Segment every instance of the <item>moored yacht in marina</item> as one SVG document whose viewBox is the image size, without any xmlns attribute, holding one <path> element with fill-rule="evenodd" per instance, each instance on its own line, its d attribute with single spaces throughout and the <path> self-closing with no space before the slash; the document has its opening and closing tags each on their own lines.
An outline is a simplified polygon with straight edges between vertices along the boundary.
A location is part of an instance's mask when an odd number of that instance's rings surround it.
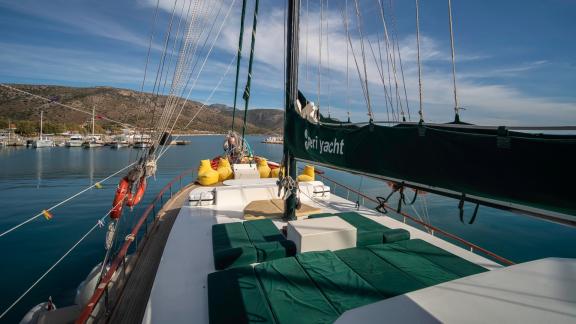
<svg viewBox="0 0 576 324">
<path fill-rule="evenodd" d="M 38 139 L 32 141 L 32 147 L 35 148 L 43 148 L 56 146 L 55 145 L 53 140 L 48 138 L 48 137 L 43 136 L 43 110 L 41 110 L 40 119 L 40 127 Z"/>
<path fill-rule="evenodd" d="M 65 143 L 66 147 L 81 147 L 84 141 L 84 138 L 79 134 L 71 134 L 69 138 Z"/>
</svg>

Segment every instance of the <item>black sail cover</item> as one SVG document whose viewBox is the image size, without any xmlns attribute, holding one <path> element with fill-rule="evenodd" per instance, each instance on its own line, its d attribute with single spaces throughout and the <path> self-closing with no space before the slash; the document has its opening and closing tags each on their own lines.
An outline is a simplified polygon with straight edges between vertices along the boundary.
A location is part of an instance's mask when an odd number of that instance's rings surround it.
<svg viewBox="0 0 576 324">
<path fill-rule="evenodd" d="M 303 118 L 295 110 L 287 110 L 285 125 L 285 144 L 297 159 L 313 161 L 332 166 L 448 190 L 494 201 L 503 206 L 514 204 L 567 215 L 570 222 L 576 221 L 576 191 L 573 187 L 576 183 L 576 135 L 564 135 L 533 134 L 509 131 L 505 129 L 460 128 L 412 124 L 392 126 L 373 125 L 357 126 L 344 123 L 339 125 L 322 123 L 316 124 Z"/>
</svg>

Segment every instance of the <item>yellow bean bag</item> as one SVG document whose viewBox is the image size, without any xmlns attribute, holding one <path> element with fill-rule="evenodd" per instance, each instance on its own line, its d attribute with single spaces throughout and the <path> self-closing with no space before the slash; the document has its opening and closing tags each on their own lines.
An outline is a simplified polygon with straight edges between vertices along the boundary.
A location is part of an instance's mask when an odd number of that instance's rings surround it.
<svg viewBox="0 0 576 324">
<path fill-rule="evenodd" d="M 218 164 L 217 171 L 219 175 L 219 181 L 223 181 L 228 180 L 233 178 L 233 172 L 230 164 L 228 160 L 224 158 L 220 158 Z"/>
<path fill-rule="evenodd" d="M 198 169 L 198 173 L 197 182 L 203 186 L 207 186 L 212 185 L 218 182 L 219 177 L 219 173 L 216 171 L 212 169 L 210 160 L 201 160 L 200 165 Z"/>
<path fill-rule="evenodd" d="M 263 158 L 260 158 L 258 161 L 257 168 L 260 175 L 260 178 L 267 178 L 270 176 L 271 170 L 267 163 L 267 160 Z"/>
<path fill-rule="evenodd" d="M 298 177 L 298 181 L 303 182 L 314 181 L 315 179 L 314 166 L 308 165 L 306 165 L 302 173 Z"/>
<path fill-rule="evenodd" d="M 280 171 L 282 171 L 284 175 L 285 173 L 284 167 L 277 167 L 279 168 L 272 169 L 270 173 L 270 178 L 278 178 L 279 176 Z"/>
</svg>

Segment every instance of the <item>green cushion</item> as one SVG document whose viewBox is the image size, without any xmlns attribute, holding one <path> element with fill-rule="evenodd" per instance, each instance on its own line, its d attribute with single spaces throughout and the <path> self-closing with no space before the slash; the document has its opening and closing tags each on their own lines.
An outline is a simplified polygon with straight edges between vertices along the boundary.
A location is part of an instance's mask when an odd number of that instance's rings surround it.
<svg viewBox="0 0 576 324">
<path fill-rule="evenodd" d="M 270 261 L 276 259 L 287 257 L 295 255 L 297 251 L 296 246 L 294 242 L 289 240 L 283 240 L 281 241 L 261 243 L 253 245 L 257 253 L 257 261 L 260 262 Z"/>
<path fill-rule="evenodd" d="M 275 323 L 274 318 L 252 267 L 249 266 L 212 273 L 208 275 L 209 322 L 213 324 L 244 323 Z"/>
<path fill-rule="evenodd" d="M 258 220 L 247 221 L 243 222 L 244 226 L 249 238 L 253 244 L 284 240 L 286 239 L 279 230 L 270 219 L 262 219 Z"/>
<path fill-rule="evenodd" d="M 250 245 L 251 246 L 244 246 L 220 250 L 213 252 L 214 258 L 215 270 L 221 270 L 226 269 L 232 267 L 243 266 L 258 262 L 258 252 L 255 247 Z"/>
<path fill-rule="evenodd" d="M 299 264 L 294 257 L 289 257 L 259 264 L 255 268 L 256 273 L 261 283 L 263 290 L 267 296 L 270 305 L 275 318 L 279 323 L 285 324 L 296 323 L 294 324 L 317 323 L 332 323 L 337 319 L 339 314 L 332 306 Z"/>
<path fill-rule="evenodd" d="M 357 228 L 357 246 L 359 247 L 376 244 L 379 244 L 383 242 L 384 231 L 388 229 L 388 228 L 370 219 L 363 216 L 356 212 L 343 212 L 341 213 L 337 213 L 338 216 Z"/>
<path fill-rule="evenodd" d="M 381 300 L 382 298 L 378 291 L 352 270 L 331 251 L 323 251 L 319 252 L 310 252 L 297 255 L 296 259 L 338 312 L 343 313 L 348 310 Z"/>
<path fill-rule="evenodd" d="M 245 265 L 257 262 L 257 251 L 253 246 L 247 234 L 243 224 L 240 222 L 236 222 L 232 223 L 218 224 L 212 226 L 212 236 L 213 252 L 215 268 L 219 270 L 225 269 L 229 267 Z"/>
<path fill-rule="evenodd" d="M 410 238 L 410 232 L 404 229 L 388 229 L 390 230 L 385 230 L 383 233 L 383 243 L 391 243 L 400 241 L 409 240 Z"/>
<path fill-rule="evenodd" d="M 251 242 L 249 238 L 242 222 L 233 222 L 235 223 L 216 224 L 212 226 L 212 236 L 213 250 L 215 251 L 237 247 L 251 245 Z"/>
<path fill-rule="evenodd" d="M 343 212 L 335 214 L 337 215 L 349 223 L 354 226 L 359 230 L 371 231 L 379 229 L 383 230 L 388 229 L 387 227 L 366 217 L 363 216 L 356 212 Z"/>
<path fill-rule="evenodd" d="M 412 277 L 417 280 L 428 286 L 434 285 L 459 278 L 460 277 L 448 271 L 425 258 L 416 254 L 413 254 L 408 251 L 396 249 L 392 246 L 395 244 L 385 244 L 373 245 L 366 247 L 369 249 L 381 258 Z"/>
<path fill-rule="evenodd" d="M 379 292 L 383 297 L 387 298 L 396 296 L 426 287 L 424 284 L 377 256 L 367 248 L 362 247 L 360 248 L 354 248 L 335 251 L 335 255 L 345 263 Z"/>
<path fill-rule="evenodd" d="M 343 212 L 335 214 L 327 213 L 320 213 L 309 216 L 309 218 L 320 218 L 334 216 L 338 216 L 353 226 L 357 228 L 357 239 L 356 246 L 359 247 L 377 244 L 395 242 L 401 240 L 405 240 L 410 238 L 409 232 L 403 229 L 389 229 L 385 226 L 366 217 L 356 212 Z"/>
<path fill-rule="evenodd" d="M 478 265 L 457 256 L 420 239 L 414 239 L 412 240 L 397 242 L 392 245 L 393 248 L 404 251 L 410 251 L 410 253 L 416 254 L 457 275 L 462 277 L 488 271 L 488 270 Z"/>
</svg>

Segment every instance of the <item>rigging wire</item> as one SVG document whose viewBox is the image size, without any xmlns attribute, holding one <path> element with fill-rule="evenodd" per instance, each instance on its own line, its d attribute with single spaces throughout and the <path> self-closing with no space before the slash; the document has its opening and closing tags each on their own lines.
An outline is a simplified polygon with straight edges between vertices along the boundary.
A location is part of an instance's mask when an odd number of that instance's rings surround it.
<svg viewBox="0 0 576 324">
<path fill-rule="evenodd" d="M 241 16 L 240 29 L 238 46 L 236 58 L 237 58 L 236 74 L 235 78 L 234 93 L 233 107 L 232 122 L 231 130 L 234 131 L 235 123 L 235 115 L 237 107 L 237 99 L 238 87 L 239 75 L 240 65 L 242 53 L 243 38 L 244 28 L 244 24 L 246 8 L 246 0 L 243 0 L 242 7 Z"/>
<path fill-rule="evenodd" d="M 76 111 L 92 116 L 92 111 L 87 111 L 68 105 L 53 100 L 36 94 L 31 93 L 27 91 L 23 90 L 4 84 L 0 83 L 0 87 L 1 86 L 14 91 L 42 100 L 46 101 L 50 103 Z M 110 122 L 121 126 L 125 128 L 135 128 L 135 126 L 112 119 L 105 116 L 99 116 L 99 119 L 105 120 Z"/>
<path fill-rule="evenodd" d="M 352 121 L 350 119 L 349 94 L 350 90 L 349 88 L 350 86 L 349 73 L 349 48 L 350 47 L 346 46 L 346 105 L 348 121 L 348 122 Z M 347 25 L 348 21 L 348 0 L 345 0 L 345 19 Z"/>
<path fill-rule="evenodd" d="M 207 61 L 210 56 L 219 37 L 222 31 L 224 25 L 227 20 L 233 6 L 236 0 L 233 0 L 230 5 L 226 14 L 221 24 L 217 33 L 215 36 L 210 48 L 207 53 L 202 64 L 198 73 L 185 99 L 181 98 L 182 99 L 178 102 L 182 102 L 179 112 L 175 119 L 169 132 L 170 133 L 172 132 L 187 102 L 192 90 L 195 88 L 198 79 L 204 68 Z M 218 20 L 213 20 L 216 21 Z"/>
<path fill-rule="evenodd" d="M 374 60 L 376 64 L 377 71 L 383 85 L 387 114 L 389 117 L 388 104 L 388 100 L 390 100 L 387 87 L 385 85 L 385 80 L 383 68 L 383 64 L 379 65 L 373 48 L 372 44 L 368 39 L 368 43 Z"/>
<path fill-rule="evenodd" d="M 63 200 L 44 210 L 50 212 L 51 211 L 56 208 L 66 203 L 93 188 L 99 184 L 103 183 L 113 177 L 124 171 L 135 164 L 135 162 L 128 165 L 108 176 L 90 186 Z M 20 223 L 1 233 L 0 237 L 2 237 L 13 231 L 30 222 L 43 215 L 45 211 L 43 210 L 37 214 Z"/>
<path fill-rule="evenodd" d="M 306 0 L 306 31 L 305 52 L 305 64 L 306 68 L 305 71 L 306 77 L 305 77 L 307 82 L 309 79 L 308 74 L 309 76 L 308 69 L 309 71 L 308 57 L 308 53 L 309 33 L 309 24 L 310 19 L 309 2 L 311 0 Z M 284 28 L 286 28 L 286 18 L 284 21 Z"/>
<path fill-rule="evenodd" d="M 104 219 L 107 217 L 116 206 L 114 206 L 103 216 L 97 220 L 96 224 L 95 224 L 69 249 L 51 266 L 23 293 L 0 315 L 0 320 L 16 305 L 41 281 L 59 264 L 81 243 L 96 229 L 102 227 Z"/>
<path fill-rule="evenodd" d="M 205 7 L 198 8 L 199 4 L 199 1 L 195 3 L 192 17 L 189 24 L 184 43 L 179 52 L 179 57 L 170 92 L 164 106 L 162 114 L 156 125 L 153 143 L 154 147 L 158 143 L 163 135 L 163 132 L 167 127 L 176 106 L 179 101 L 179 97 L 176 95 L 182 90 L 182 76 L 186 70 L 187 71 L 191 71 L 188 76 L 185 88 L 187 86 L 193 71 L 196 65 L 192 66 L 192 69 L 190 70 L 190 64 L 198 48 L 198 40 L 200 40 L 204 30 L 197 32 L 196 23 L 198 20 L 198 16 L 203 16 L 205 12 Z M 191 44 L 194 44 L 190 58 L 187 58 L 188 54 L 191 49 Z M 204 47 L 207 42 L 204 42 Z"/>
<path fill-rule="evenodd" d="M 198 34 L 198 37 L 195 37 L 196 41 L 188 43 L 185 50 L 180 53 L 180 61 L 183 62 L 181 66 L 179 75 L 183 75 L 183 71 L 189 71 L 184 87 L 179 86 L 178 92 L 173 90 L 169 98 L 170 100 L 166 105 L 167 108 L 164 121 L 159 127 L 159 131 L 156 138 L 155 142 L 159 142 L 163 133 L 167 131 L 170 121 L 176 110 L 178 105 L 182 102 L 184 102 L 179 112 L 180 114 L 186 103 L 182 98 L 182 93 L 187 88 L 192 77 L 194 75 L 199 61 L 195 61 L 190 69 L 190 66 L 192 59 L 187 59 L 188 53 L 190 49 L 190 44 L 194 44 L 191 57 L 194 58 L 199 47 L 198 48 L 199 41 L 204 33 L 204 29 L 200 30 L 196 33 L 193 32 L 201 27 L 191 23 L 189 27 L 189 34 Z M 218 12 L 212 21 L 211 26 L 204 39 L 200 51 L 204 51 L 209 40 L 215 25 L 218 20 L 215 18 L 221 14 L 222 6 L 218 6 Z M 195 79 L 193 88 L 203 68 L 198 73 Z M 209 17 L 213 14 L 210 14 Z"/>
<path fill-rule="evenodd" d="M 392 34 L 393 44 L 396 48 L 396 53 L 398 57 L 399 62 L 402 81 L 402 87 L 403 85 L 405 103 L 407 111 L 409 121 L 411 120 L 411 116 L 406 87 L 405 78 L 404 74 L 403 67 L 402 57 L 399 45 L 397 26 L 395 12 L 394 14 L 393 0 L 389 0 L 390 9 L 392 20 L 392 28 L 393 32 Z"/>
<path fill-rule="evenodd" d="M 202 110 L 207 106 L 207 102 L 209 102 L 214 94 L 219 88 L 221 84 L 224 80 L 228 74 L 236 57 L 237 56 L 234 56 L 228 65 L 224 73 L 221 77 L 217 84 L 212 90 L 210 94 L 206 99 L 204 104 L 200 107 L 193 117 L 188 122 L 182 129 L 186 129 L 195 119 Z M 157 161 L 166 153 L 170 147 L 169 144 L 158 156 Z M 181 137 L 180 136 L 179 134 L 177 137 L 176 135 L 176 140 Z"/>
<path fill-rule="evenodd" d="M 323 37 L 322 39 L 323 29 L 323 20 L 324 10 L 323 6 L 324 0 L 320 0 L 320 15 L 319 24 L 320 22 L 319 29 L 319 41 L 318 39 L 319 44 L 318 51 L 319 59 L 317 69 L 317 106 L 320 110 L 321 83 L 322 61 L 322 43 Z"/>
<path fill-rule="evenodd" d="M 328 80 L 327 84 L 328 106 L 328 116 L 330 119 L 331 111 L 331 88 L 330 67 L 330 61 L 329 32 L 330 34 L 329 25 L 329 20 L 330 19 L 326 18 L 326 45 L 327 63 L 327 67 L 326 72 Z M 326 0 L 326 11 L 329 12 L 329 4 L 328 0 Z"/>
<path fill-rule="evenodd" d="M 370 99 L 368 82 L 367 69 L 365 54 L 364 43 L 364 38 L 362 30 L 362 17 L 359 9 L 359 5 L 358 0 L 355 0 L 356 18 L 357 26 L 360 37 L 361 49 L 362 59 L 364 71 L 364 78 L 366 97 L 368 112 L 369 117 L 371 122 L 373 120 L 373 116 Z"/>
<path fill-rule="evenodd" d="M 423 104 L 422 100 L 423 96 L 422 79 L 422 71 L 420 55 L 420 30 L 419 7 L 419 0 L 415 0 L 416 8 L 416 32 L 417 54 L 418 76 L 419 100 L 419 112 L 418 110 L 419 118 L 419 122 L 424 122 L 423 111 Z"/>
<path fill-rule="evenodd" d="M 387 116 L 387 120 L 390 121 L 390 108 L 391 106 L 393 110 L 393 107 L 390 95 L 391 89 L 389 92 L 384 76 L 384 68 L 382 56 L 382 51 L 379 33 L 377 31 L 377 37 L 376 37 L 378 45 L 379 60 L 380 64 L 381 76 L 381 81 L 383 85 L 385 97 L 385 104 Z M 390 78 L 389 73 L 389 64 L 387 64 L 388 68 L 388 75 Z"/>
<path fill-rule="evenodd" d="M 448 0 L 449 21 L 450 41 L 451 50 L 452 72 L 453 89 L 454 97 L 454 104 L 455 118 L 455 122 L 460 122 L 459 115 L 460 107 L 459 107 L 457 94 L 456 77 L 455 55 L 454 40 L 453 26 L 452 11 L 452 1 Z"/>
<path fill-rule="evenodd" d="M 365 84 L 363 81 L 362 73 L 360 72 L 360 68 L 357 60 L 355 51 L 352 44 L 349 28 L 348 22 L 346 18 L 345 17 L 345 13 L 341 11 L 342 19 L 345 26 L 347 39 L 348 41 L 348 45 L 352 54 L 354 61 L 357 73 L 360 81 L 360 85 L 362 89 L 362 93 L 365 101 L 368 107 L 368 103 L 365 88 Z"/>
<path fill-rule="evenodd" d="M 243 98 L 245 101 L 244 114 L 244 118 L 242 130 L 242 147 L 244 147 L 245 137 L 245 132 L 247 121 L 247 112 L 249 103 L 251 88 L 252 71 L 254 55 L 254 51 L 255 47 L 257 26 L 258 18 L 259 0 L 255 0 L 255 4 L 252 29 L 250 53 L 248 69 L 248 77 L 243 96 Z"/>
<path fill-rule="evenodd" d="M 159 10 L 159 6 L 160 0 L 157 0 L 155 9 L 153 19 L 152 27 L 150 31 L 149 42 L 147 51 L 143 77 L 140 88 L 140 92 L 143 93 L 145 84 L 147 78 L 148 66 L 150 62 L 150 57 L 152 45 L 154 39 L 155 29 L 157 23 L 157 19 Z M 143 109 L 139 109 L 136 118 L 135 124 L 138 125 L 142 114 Z"/>
<path fill-rule="evenodd" d="M 394 80 L 394 85 L 396 96 L 396 120 L 400 122 L 400 116 L 404 116 L 404 112 L 402 102 L 400 99 L 396 64 L 396 55 L 392 53 L 394 52 L 394 48 L 391 43 L 385 16 L 384 13 L 384 8 L 381 0 L 376 0 L 379 6 L 381 19 L 383 25 L 388 64 L 392 66 L 392 74 L 389 70 L 389 77 L 390 89 L 392 89 L 391 78 L 390 76 L 392 75 Z"/>
</svg>

